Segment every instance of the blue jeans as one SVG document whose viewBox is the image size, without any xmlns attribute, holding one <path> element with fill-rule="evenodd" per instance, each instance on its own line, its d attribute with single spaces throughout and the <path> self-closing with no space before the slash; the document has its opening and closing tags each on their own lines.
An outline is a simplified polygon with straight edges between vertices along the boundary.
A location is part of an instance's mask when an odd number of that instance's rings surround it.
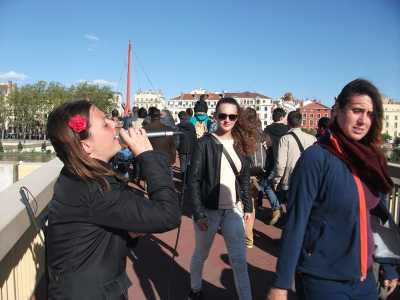
<svg viewBox="0 0 400 300">
<path fill-rule="evenodd" d="M 258 201 L 259 205 L 260 203 L 262 204 L 263 193 L 266 193 L 268 198 L 269 199 L 272 210 L 275 210 L 280 209 L 280 202 L 272 187 L 272 179 L 270 175 L 268 178 L 263 178 L 261 182 L 262 191 L 259 192 L 258 197 Z"/>
<path fill-rule="evenodd" d="M 324 279 L 309 275 L 304 274 L 302 275 L 296 275 L 296 293 L 299 300 L 373 300 L 377 300 L 378 297 L 375 278 L 372 271 L 369 271 L 366 280 L 362 282 L 358 280 L 350 281 L 337 281 Z"/>
<path fill-rule="evenodd" d="M 248 272 L 246 257 L 245 236 L 243 218 L 243 212 L 238 208 L 229 209 L 206 210 L 208 225 L 208 229 L 202 232 L 194 222 L 195 240 L 195 248 L 190 267 L 191 287 L 192 291 L 198 291 L 202 289 L 202 272 L 204 263 L 207 258 L 216 233 L 220 227 L 226 244 L 231 265 L 233 270 L 235 286 L 240 300 L 252 300 L 251 287 Z"/>
</svg>

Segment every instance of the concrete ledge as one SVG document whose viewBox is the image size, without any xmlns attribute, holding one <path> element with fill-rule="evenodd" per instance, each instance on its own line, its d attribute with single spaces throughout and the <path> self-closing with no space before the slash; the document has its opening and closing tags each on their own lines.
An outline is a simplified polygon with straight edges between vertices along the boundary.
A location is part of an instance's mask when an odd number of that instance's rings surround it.
<svg viewBox="0 0 400 300">
<path fill-rule="evenodd" d="M 53 160 L 45 164 L 40 168 L 32 172 L 31 174 L 17 182 L 0 193 L 0 203 L 2 207 L 0 211 L 0 260 L 2 260 L 18 241 L 31 225 L 29 217 L 25 207 L 21 200 L 19 192 L 20 187 L 26 186 L 37 200 L 37 204 L 36 216 L 40 215 L 47 206 L 52 197 L 53 189 L 53 185 L 62 167 L 62 162 L 57 159 Z M 32 208 L 36 209 L 36 204 L 29 198 Z"/>
</svg>

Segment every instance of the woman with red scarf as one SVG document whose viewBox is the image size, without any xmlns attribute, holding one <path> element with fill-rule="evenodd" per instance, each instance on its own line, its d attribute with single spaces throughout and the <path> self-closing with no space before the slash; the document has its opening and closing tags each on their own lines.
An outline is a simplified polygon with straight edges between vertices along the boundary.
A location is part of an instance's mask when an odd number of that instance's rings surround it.
<svg viewBox="0 0 400 300">
<path fill-rule="evenodd" d="M 382 127 L 383 112 L 381 96 L 376 87 L 366 80 L 356 79 L 345 86 L 338 97 L 335 106 L 335 118 L 324 137 L 316 144 L 307 149 L 297 163 L 290 185 L 288 207 L 288 220 L 282 238 L 282 246 L 278 262 L 275 281 L 267 299 L 274 300 L 287 299 L 288 290 L 292 288 L 294 278 L 298 299 L 303 300 L 378 300 L 376 282 L 372 269 L 375 245 L 372 233 L 370 218 L 371 214 L 386 212 L 384 203 L 385 195 L 391 191 L 393 185 L 387 170 L 386 160 L 380 150 L 380 135 Z M 381 263 L 385 286 L 390 294 L 397 285 L 398 276 L 395 266 Z"/>
</svg>

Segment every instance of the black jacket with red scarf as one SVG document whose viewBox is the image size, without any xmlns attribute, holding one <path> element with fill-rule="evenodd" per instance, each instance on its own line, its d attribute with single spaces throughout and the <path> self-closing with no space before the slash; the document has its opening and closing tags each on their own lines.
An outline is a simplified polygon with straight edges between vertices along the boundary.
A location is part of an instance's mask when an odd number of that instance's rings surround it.
<svg viewBox="0 0 400 300">
<path fill-rule="evenodd" d="M 223 147 L 221 144 L 217 144 L 211 134 L 206 134 L 199 140 L 192 156 L 189 179 L 189 198 L 191 201 L 194 219 L 197 220 L 206 217 L 204 208 L 211 209 L 218 209 L 219 205 L 220 179 L 221 160 Z M 253 206 L 249 196 L 250 176 L 250 158 L 242 154 L 235 148 L 237 154 L 241 161 L 242 167 L 237 178 L 239 185 L 237 188 L 238 200 L 242 201 L 245 212 L 253 212 Z"/>
</svg>

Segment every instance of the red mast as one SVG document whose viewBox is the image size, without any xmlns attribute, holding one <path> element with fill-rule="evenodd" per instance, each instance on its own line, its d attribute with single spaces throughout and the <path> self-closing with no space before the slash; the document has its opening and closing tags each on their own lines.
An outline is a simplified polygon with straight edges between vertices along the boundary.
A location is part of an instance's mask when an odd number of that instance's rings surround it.
<svg viewBox="0 0 400 300">
<path fill-rule="evenodd" d="M 124 112 L 124 116 L 128 116 L 130 111 L 131 111 L 130 94 L 131 94 L 131 81 L 130 83 L 131 71 L 131 42 L 129 39 L 128 50 L 128 63 L 127 82 L 127 87 L 126 100 Z"/>
</svg>

